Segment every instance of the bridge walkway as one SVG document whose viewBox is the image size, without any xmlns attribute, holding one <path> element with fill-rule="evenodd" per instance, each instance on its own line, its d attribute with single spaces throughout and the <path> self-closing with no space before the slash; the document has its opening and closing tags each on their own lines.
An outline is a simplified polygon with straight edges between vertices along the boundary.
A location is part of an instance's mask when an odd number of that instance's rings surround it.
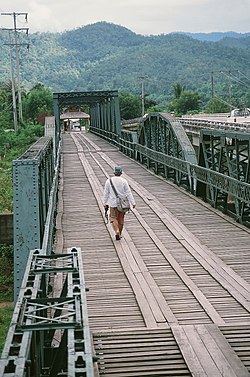
<svg viewBox="0 0 250 377">
<path fill-rule="evenodd" d="M 250 230 L 232 220 L 182 189 L 148 171 L 141 165 L 120 153 L 115 147 L 93 134 L 77 132 L 63 134 L 62 156 L 55 252 L 61 253 L 72 247 L 81 248 L 83 255 L 83 265 L 85 280 L 88 287 L 87 300 L 90 328 L 93 339 L 93 347 L 98 360 L 96 364 L 96 376 L 128 377 L 133 376 L 214 376 L 241 377 L 250 375 L 250 255 L 249 250 Z M 113 174 L 113 168 L 117 163 L 125 169 L 123 176 L 128 180 L 137 204 L 136 208 L 127 215 L 122 241 L 115 241 L 111 225 L 106 223 L 103 211 L 102 192 L 105 180 Z"/>
</svg>

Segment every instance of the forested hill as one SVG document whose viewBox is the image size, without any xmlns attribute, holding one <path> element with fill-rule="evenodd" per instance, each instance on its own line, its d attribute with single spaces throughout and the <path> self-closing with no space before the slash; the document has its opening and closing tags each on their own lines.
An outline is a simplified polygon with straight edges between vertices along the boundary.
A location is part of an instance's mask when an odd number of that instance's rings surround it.
<svg viewBox="0 0 250 377">
<path fill-rule="evenodd" d="M 250 36 L 250 32 L 248 33 L 239 33 L 231 31 L 227 32 L 220 32 L 200 33 L 188 33 L 182 32 L 182 34 L 184 34 L 196 39 L 203 41 L 208 41 L 215 42 L 220 40 L 224 38 L 233 38 L 237 39 L 244 38 L 248 36 Z"/>
<path fill-rule="evenodd" d="M 211 96 L 211 71 L 214 76 L 214 89 L 218 91 L 228 91 L 228 78 L 224 75 L 228 72 L 240 75 L 246 80 L 250 77 L 250 38 L 249 34 L 230 37 L 223 38 L 215 42 L 204 41 L 181 33 L 152 36 L 139 35 L 121 26 L 104 22 L 94 24 L 61 33 L 32 33 L 29 40 L 30 48 L 28 53 L 25 48 L 21 47 L 21 74 L 23 86 L 29 89 L 38 82 L 50 87 L 54 92 L 61 91 L 79 91 L 116 89 L 140 95 L 141 85 L 141 77 L 144 77 L 145 89 L 147 94 L 159 103 L 163 103 L 171 98 L 173 91 L 173 86 L 177 81 L 187 89 L 198 91 L 205 102 Z M 9 79 L 9 51 L 7 46 L 3 46 L 1 59 L 4 80 Z M 237 82 L 232 82 L 232 95 L 237 95 L 238 91 L 246 91 L 241 79 Z M 3 45 L 7 37 L 2 30 L 0 36 L 0 41 Z"/>
</svg>

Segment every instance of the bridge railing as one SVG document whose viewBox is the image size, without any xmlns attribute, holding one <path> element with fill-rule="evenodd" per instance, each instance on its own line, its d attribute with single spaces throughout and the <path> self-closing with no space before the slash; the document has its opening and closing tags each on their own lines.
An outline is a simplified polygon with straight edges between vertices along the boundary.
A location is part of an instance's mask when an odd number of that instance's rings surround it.
<svg viewBox="0 0 250 377">
<path fill-rule="evenodd" d="M 176 157 L 164 155 L 163 153 L 155 151 L 140 145 L 136 145 L 135 148 L 140 155 L 149 158 L 153 161 L 158 162 L 166 166 L 186 174 L 190 173 L 193 179 L 203 183 L 208 184 L 213 187 L 226 193 L 231 195 L 245 203 L 250 203 L 250 184 L 242 182 L 238 180 L 207 168 L 192 164 L 186 161 L 176 158 Z"/>
<path fill-rule="evenodd" d="M 179 118 L 180 123 L 182 124 L 185 129 L 190 130 L 201 130 L 205 128 L 218 130 L 218 129 L 243 132 L 250 133 L 250 123 L 230 122 L 226 122 L 222 120 L 220 121 L 221 120 L 214 121 L 206 119 L 184 118 Z"/>
<path fill-rule="evenodd" d="M 217 171 L 195 164 L 173 155 L 169 155 L 147 147 L 138 143 L 138 132 L 126 129 L 122 129 L 120 138 L 116 141 L 115 145 L 126 155 L 136 160 L 159 175 L 171 180 L 178 185 L 182 185 L 193 194 L 202 198 L 210 203 L 213 207 L 218 208 L 231 215 L 239 222 L 250 226 L 250 184 L 236 179 L 228 175 L 223 174 Z M 111 139 L 103 132 L 101 136 L 108 141 Z M 218 200 L 219 197 L 224 195 L 224 203 Z M 230 197 L 231 204 L 227 203 L 227 197 Z M 204 129 L 204 126 L 200 125 L 200 129 Z M 233 123 L 232 127 L 237 126 Z M 137 127 L 142 127 L 141 124 Z M 213 128 L 212 121 L 211 128 Z M 100 136 L 100 133 L 96 133 Z"/>
<path fill-rule="evenodd" d="M 114 132 L 102 129 L 92 126 L 91 128 L 91 132 L 103 138 L 109 142 L 109 143 L 113 144 L 118 147 L 119 147 L 119 140 L 118 135 Z"/>
<path fill-rule="evenodd" d="M 53 226 L 54 216 L 56 205 L 56 201 L 58 178 L 58 173 L 60 154 L 60 143 L 55 163 L 54 158 L 54 154 L 52 137 L 42 137 L 34 144 L 21 156 L 16 160 L 13 161 L 13 193 L 14 197 L 13 208 L 14 242 L 14 272 L 15 278 L 14 295 L 17 297 L 25 271 L 30 250 L 38 248 L 43 249 L 45 253 L 50 249 L 53 242 Z"/>
</svg>

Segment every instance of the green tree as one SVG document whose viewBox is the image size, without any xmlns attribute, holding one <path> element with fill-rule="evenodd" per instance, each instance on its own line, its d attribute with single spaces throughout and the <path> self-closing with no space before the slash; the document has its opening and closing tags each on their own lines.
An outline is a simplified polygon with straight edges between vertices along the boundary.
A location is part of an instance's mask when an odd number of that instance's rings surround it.
<svg viewBox="0 0 250 377">
<path fill-rule="evenodd" d="M 136 118 L 141 116 L 141 101 L 140 96 L 136 96 L 126 92 L 122 92 L 120 93 L 119 94 L 119 99 L 120 107 L 121 119 L 127 120 L 130 119 Z"/>
<path fill-rule="evenodd" d="M 174 94 L 175 98 L 176 99 L 180 98 L 181 95 L 185 89 L 185 86 L 182 86 L 178 81 L 177 83 L 173 85 Z"/>
<path fill-rule="evenodd" d="M 245 100 L 246 104 L 246 107 L 250 108 L 250 90 L 248 90 L 246 94 L 246 102 Z"/>
<path fill-rule="evenodd" d="M 26 121 L 30 121 L 35 124 L 43 124 L 45 115 L 51 115 L 53 111 L 53 97 L 52 93 L 50 89 L 45 87 L 41 84 L 37 84 L 32 88 L 30 92 L 28 92 L 23 101 L 23 107 L 24 117 Z M 43 116 L 40 115 L 43 114 Z"/>
<path fill-rule="evenodd" d="M 12 116 L 13 118 L 12 111 L 13 107 L 12 100 L 12 95 L 11 82 L 9 81 L 10 82 L 2 83 L 0 85 L 0 128 L 11 128 L 12 126 Z"/>
<path fill-rule="evenodd" d="M 220 113 L 229 112 L 230 110 L 230 105 L 228 104 L 222 99 L 218 97 L 214 97 L 208 102 L 207 111 L 209 113 Z"/>
<path fill-rule="evenodd" d="M 185 90 L 181 93 L 179 98 L 175 98 L 172 102 L 170 102 L 168 106 L 168 110 L 175 113 L 175 115 L 180 116 L 184 114 L 186 114 L 192 111 L 198 111 L 200 107 L 200 98 L 199 94 L 190 90 L 187 91 Z"/>
</svg>

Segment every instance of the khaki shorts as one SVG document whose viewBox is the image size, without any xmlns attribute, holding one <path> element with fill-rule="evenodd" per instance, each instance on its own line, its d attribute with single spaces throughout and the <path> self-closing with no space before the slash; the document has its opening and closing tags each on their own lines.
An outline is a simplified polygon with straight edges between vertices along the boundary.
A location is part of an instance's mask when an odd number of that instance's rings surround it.
<svg viewBox="0 0 250 377">
<path fill-rule="evenodd" d="M 117 220 L 119 225 L 120 224 L 123 225 L 124 223 L 124 213 L 117 210 L 117 208 L 114 208 L 110 207 L 110 211 L 109 218 L 110 223 L 111 223 L 115 220 Z"/>
</svg>

